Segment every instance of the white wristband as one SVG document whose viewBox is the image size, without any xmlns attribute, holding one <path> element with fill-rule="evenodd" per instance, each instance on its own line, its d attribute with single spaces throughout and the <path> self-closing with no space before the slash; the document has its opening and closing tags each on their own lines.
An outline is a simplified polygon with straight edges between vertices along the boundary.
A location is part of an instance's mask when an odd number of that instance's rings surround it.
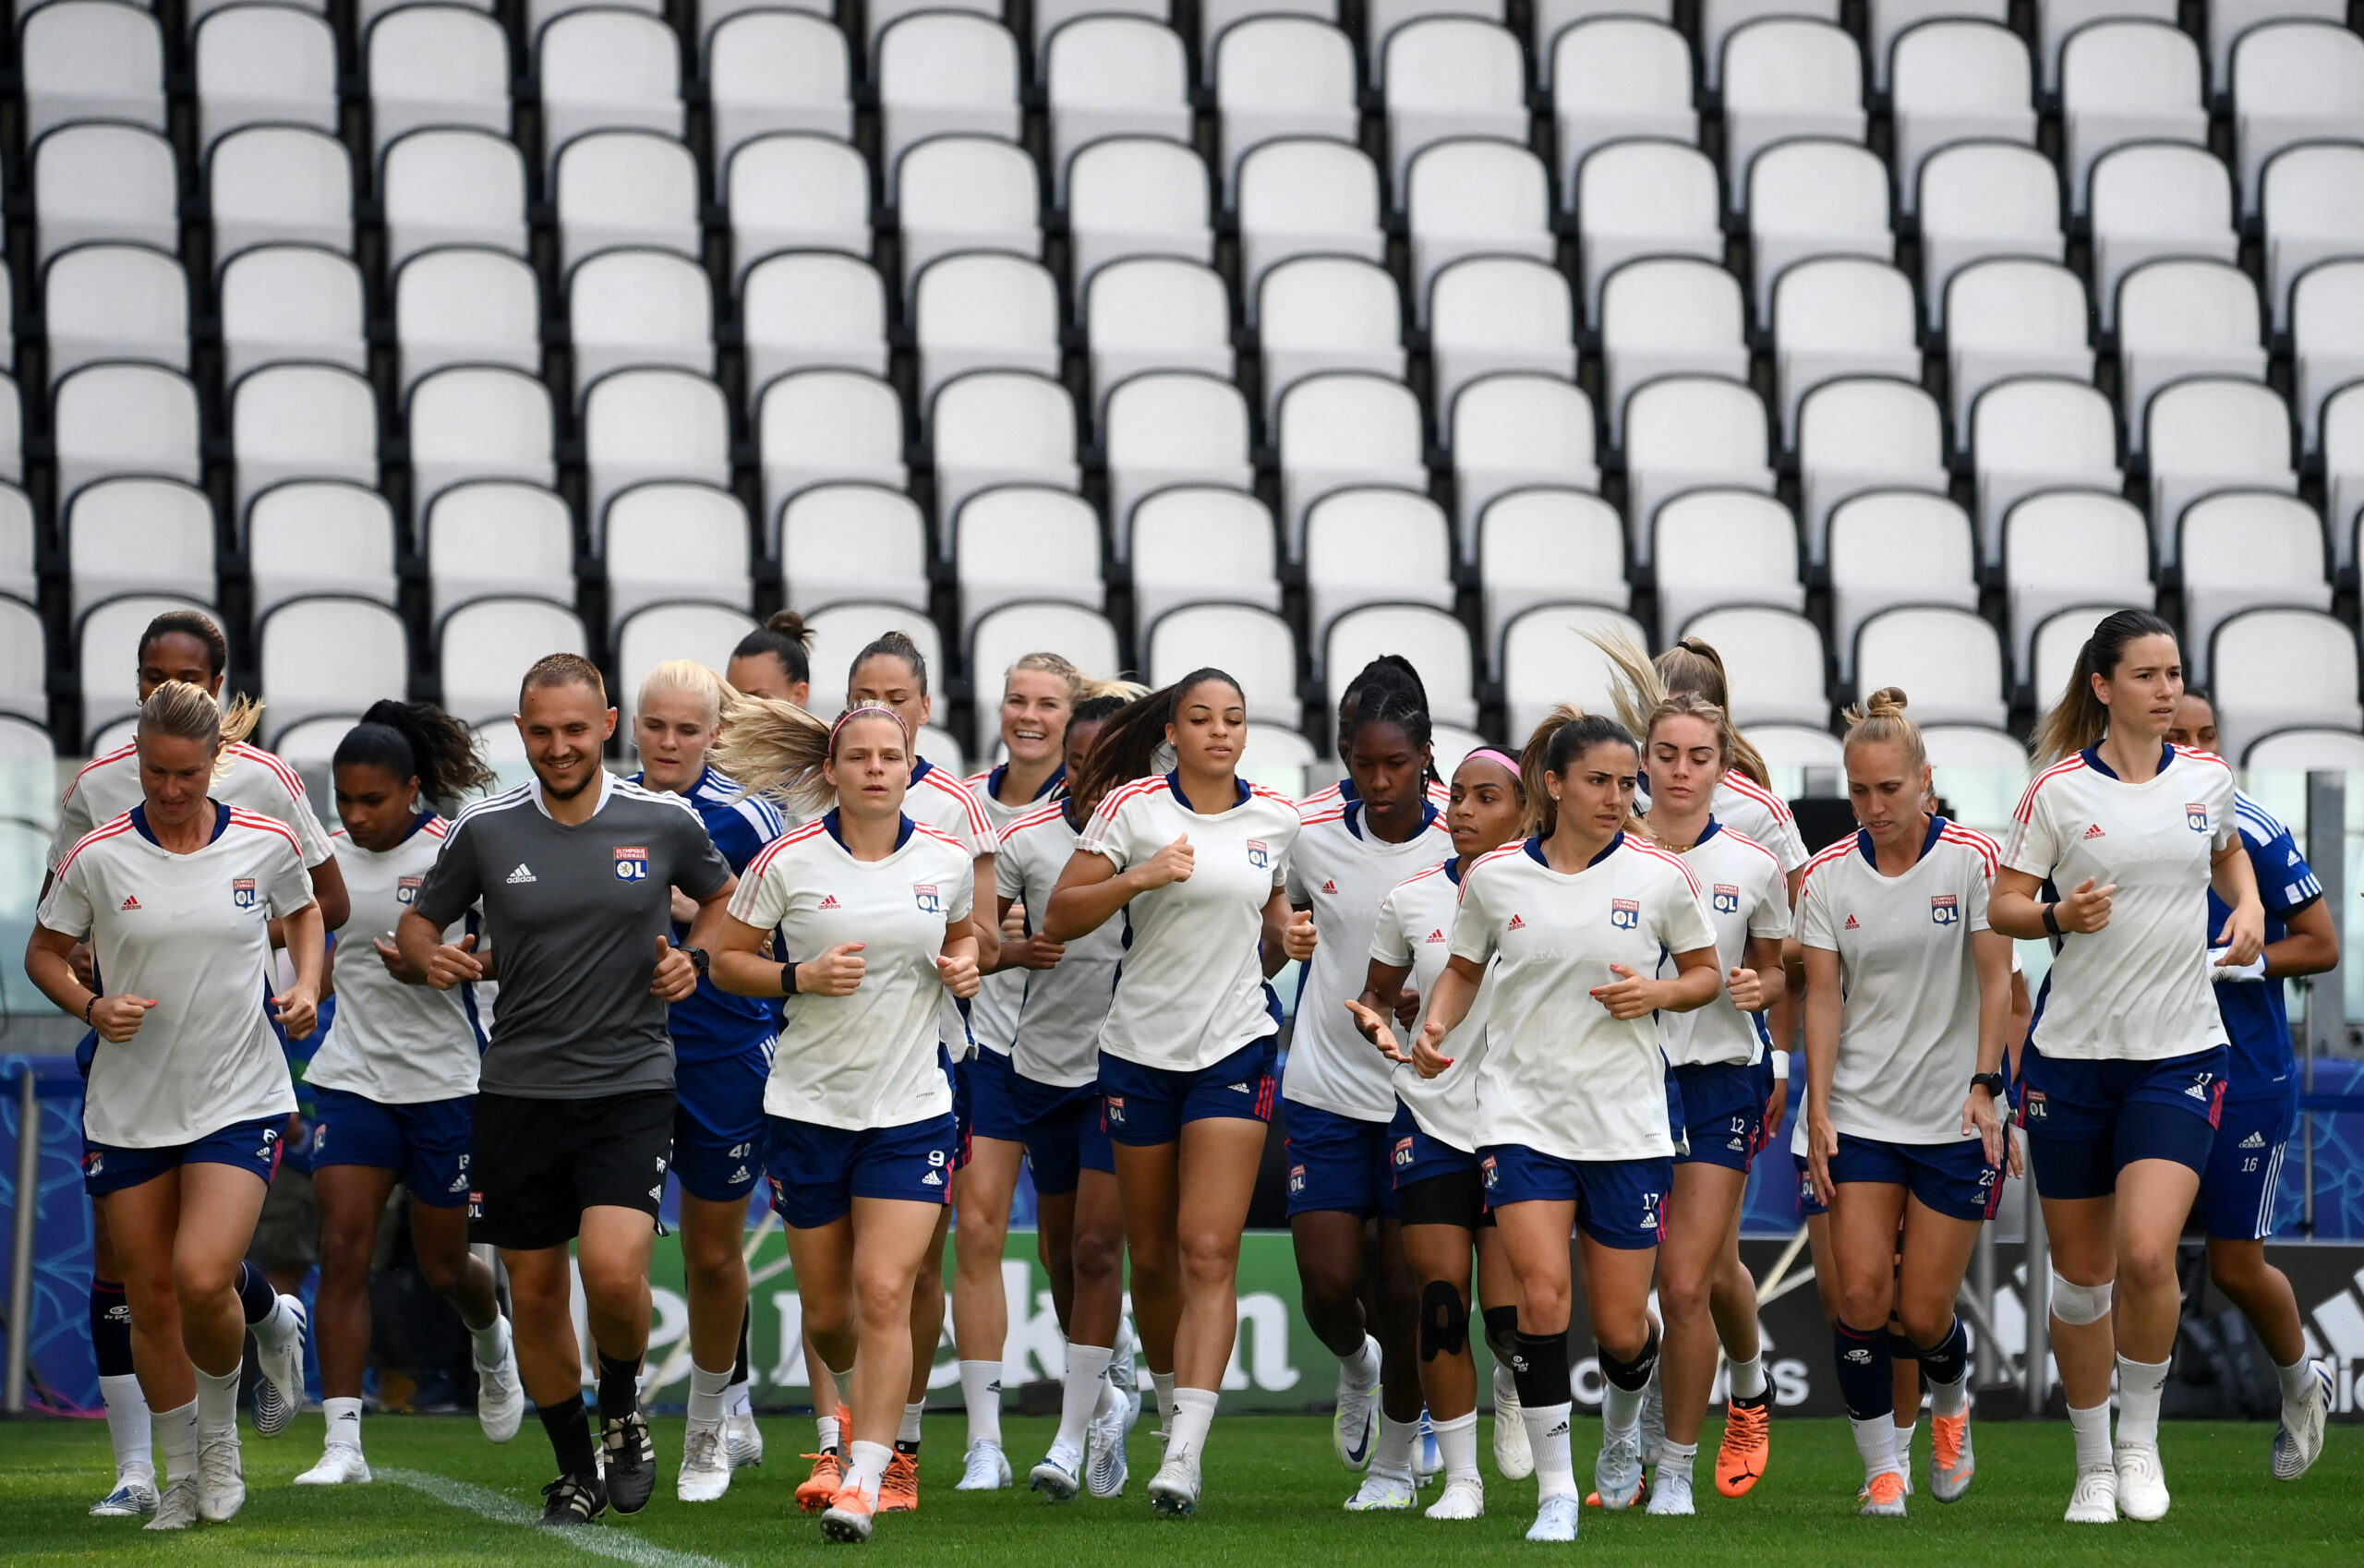
<svg viewBox="0 0 2364 1568">
<path fill-rule="evenodd" d="M 1771 1063 L 1773 1077 L 1777 1082 L 1786 1082 L 1790 1076 L 1789 1052 L 1776 1050 L 1771 1053 Z"/>
</svg>

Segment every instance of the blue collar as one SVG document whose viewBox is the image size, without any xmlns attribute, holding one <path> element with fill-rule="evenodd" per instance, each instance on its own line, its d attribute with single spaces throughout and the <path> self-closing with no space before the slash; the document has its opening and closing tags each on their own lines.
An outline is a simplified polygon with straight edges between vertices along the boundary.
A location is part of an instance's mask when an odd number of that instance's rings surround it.
<svg viewBox="0 0 2364 1568">
<path fill-rule="evenodd" d="M 422 812 L 416 816 L 396 842 L 397 844 L 405 843 L 419 832 L 424 829 L 428 823 L 434 819 L 436 814 L 431 810 Z"/>
<path fill-rule="evenodd" d="M 1461 885 L 1463 878 L 1463 868 L 1460 856 L 1449 857 L 1443 864 L 1443 870 L 1450 883 L 1456 887 Z"/>
<path fill-rule="evenodd" d="M 1349 833 L 1357 839 L 1366 838 L 1359 819 L 1366 805 L 1357 796 L 1346 799 L 1342 819 Z M 1424 787 L 1422 797 L 1422 815 L 1418 825 L 1404 842 L 1409 842 L 1418 838 L 1442 814 L 1428 798 Z"/>
<path fill-rule="evenodd" d="M 1695 850 L 1716 837 L 1723 828 L 1723 825 L 1710 814 L 1707 826 L 1692 846 Z"/>
<path fill-rule="evenodd" d="M 1945 827 L 1948 826 L 1948 819 L 1932 813 L 1928 829 L 1912 862 L 1915 866 L 1937 843 Z M 1867 831 L 1859 828 L 1857 836 L 1859 850 L 1865 861 L 1877 873 L 1878 869 L 1875 846 Z"/>
<path fill-rule="evenodd" d="M 1344 776 L 1338 780 L 1337 788 L 1343 801 L 1349 803 L 1357 802 L 1360 799 L 1358 791 L 1350 776 Z"/>
<path fill-rule="evenodd" d="M 847 848 L 841 828 L 840 810 L 833 806 L 822 819 L 826 832 L 842 848 Z M 899 818 L 899 827 L 894 850 L 900 850 L 915 829 L 914 822 L 906 814 Z"/>
<path fill-rule="evenodd" d="M 1625 840 L 1625 835 L 1622 829 L 1602 850 L 1589 860 L 1584 869 L 1588 870 L 1599 864 L 1621 848 Z M 1539 836 L 1528 838 L 1524 845 L 1525 851 L 1539 864 L 1551 869 L 1542 848 L 1543 840 Z"/>
<path fill-rule="evenodd" d="M 1061 763 L 1029 800 L 1038 802 L 1047 798 L 1066 782 L 1065 765 Z M 1000 789 L 1007 777 L 1008 765 L 1006 761 L 994 766 L 987 775 L 985 793 L 998 802 Z"/>
<path fill-rule="evenodd" d="M 144 801 L 132 808 L 129 814 L 133 826 L 143 838 L 161 848 L 164 848 L 149 824 Z M 208 844 L 218 840 L 228 826 L 232 808 L 226 803 L 217 802 L 214 826 L 207 840 Z"/>
<path fill-rule="evenodd" d="M 2097 745 L 2084 749 L 2080 754 L 2087 766 L 2114 781 L 2120 778 L 2100 756 Z M 2176 752 L 2172 743 L 2163 742 L 2159 770 L 2163 773 L 2175 760 Z"/>
<path fill-rule="evenodd" d="M 914 786 L 934 769 L 934 765 L 923 757 L 914 762 L 909 782 Z"/>
<path fill-rule="evenodd" d="M 1182 802 L 1185 808 L 1196 814 L 1196 809 L 1182 787 L 1177 769 L 1164 776 L 1171 791 L 1176 800 Z M 1247 802 L 1252 792 L 1247 782 L 1235 778 L 1236 796 L 1228 811 Z"/>
</svg>

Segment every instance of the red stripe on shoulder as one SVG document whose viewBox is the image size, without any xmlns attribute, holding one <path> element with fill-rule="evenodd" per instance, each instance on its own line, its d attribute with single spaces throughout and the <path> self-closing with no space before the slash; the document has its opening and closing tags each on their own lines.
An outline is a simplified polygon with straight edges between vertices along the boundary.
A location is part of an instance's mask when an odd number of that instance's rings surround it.
<svg viewBox="0 0 2364 1568">
<path fill-rule="evenodd" d="M 2233 765 L 2220 754 L 2195 748 L 2176 745 L 2172 748 L 2177 755 L 2198 762 L 2213 764 L 2223 767 L 2229 773 L 2234 772 Z"/>
<path fill-rule="evenodd" d="M 991 839 L 993 833 L 991 822 L 974 793 L 964 784 L 954 779 L 940 770 L 932 769 L 922 780 L 957 798 L 967 810 L 971 833 Z"/>
<path fill-rule="evenodd" d="M 1701 885 L 1684 858 L 1651 842 L 1627 835 L 1624 846 L 1643 855 L 1662 861 L 1679 870 L 1692 893 L 1696 896 L 1701 892 Z"/>
<path fill-rule="evenodd" d="M 259 763 L 274 773 L 294 797 L 300 799 L 306 794 L 299 775 L 287 764 L 275 754 L 242 742 L 234 742 L 229 749 L 235 756 Z"/>
<path fill-rule="evenodd" d="M 1969 849 L 1982 860 L 1990 877 L 1999 866 L 2002 853 L 1999 844 L 1988 836 L 1974 830 L 1950 825 L 1940 833 L 1941 841 L 1958 844 Z"/>
<path fill-rule="evenodd" d="M 78 839 L 58 866 L 56 875 L 62 878 L 83 850 L 96 843 L 133 831 L 129 814 L 126 813 L 88 833 Z"/>
<path fill-rule="evenodd" d="M 128 759 L 136 754 L 137 745 L 136 741 L 125 743 L 115 750 L 99 756 L 94 757 L 77 771 L 76 779 L 78 783 L 83 776 L 102 767 Z"/>
<path fill-rule="evenodd" d="M 1719 836 L 1728 838 L 1737 843 L 1757 850 L 1772 861 L 1778 871 L 1779 864 L 1779 858 L 1772 850 L 1752 837 L 1726 826 Z"/>
<path fill-rule="evenodd" d="M 914 823 L 915 832 L 936 839 L 959 850 L 966 857 L 969 852 L 967 845 L 952 836 L 924 824 Z"/>
<path fill-rule="evenodd" d="M 423 826 L 423 831 L 440 839 L 447 838 L 452 829 L 452 824 L 440 814 L 429 818 Z"/>
<path fill-rule="evenodd" d="M 774 840 L 761 850 L 749 864 L 748 875 L 760 874 L 779 853 L 792 845 L 799 844 L 826 830 L 826 822 L 817 818 Z"/>
<path fill-rule="evenodd" d="M 1448 862 L 1441 862 L 1406 878 L 1403 883 L 1399 884 L 1399 887 L 1406 887 L 1428 879 L 1442 875 Z"/>
<path fill-rule="evenodd" d="M 1263 786 L 1251 783 L 1249 787 L 1252 797 L 1259 797 L 1281 803 L 1294 811 L 1298 809 L 1298 802 L 1293 798 L 1280 791 Z"/>
<path fill-rule="evenodd" d="M 1723 780 L 1737 792 L 1767 807 L 1778 821 L 1791 821 L 1793 816 L 1786 802 L 1776 793 L 1743 773 L 1728 770 Z"/>
<path fill-rule="evenodd" d="M 2014 819 L 2023 825 L 2031 820 L 2033 803 L 2040 790 L 2046 782 L 2071 772 L 2083 769 L 2086 765 L 2081 753 L 2066 758 L 2037 775 L 2030 783 L 2014 810 Z"/>
<path fill-rule="evenodd" d="M 1000 832 L 998 842 L 1007 843 L 1019 832 L 1044 823 L 1064 814 L 1065 802 L 1055 802 L 1018 817 Z"/>
<path fill-rule="evenodd" d="M 247 827 L 253 830 L 277 833 L 300 851 L 300 843 L 294 829 L 278 819 L 233 806 L 229 817 L 229 825 Z"/>
<path fill-rule="evenodd" d="M 1802 899 L 1807 885 L 1815 872 L 1827 866 L 1841 862 L 1856 851 L 1857 846 L 1853 837 L 1850 836 L 1836 842 L 1815 854 L 1801 870 L 1799 894 Z"/>
<path fill-rule="evenodd" d="M 1308 815 L 1303 807 L 1299 807 L 1300 826 L 1308 827 L 1314 826 L 1343 821 L 1346 813 L 1342 805 L 1322 810 Z"/>
<path fill-rule="evenodd" d="M 1094 812 L 1094 816 L 1105 820 L 1112 820 L 1123 805 L 1134 799 L 1166 790 L 1168 786 L 1164 775 L 1150 775 L 1119 787 L 1110 791 Z"/>
</svg>

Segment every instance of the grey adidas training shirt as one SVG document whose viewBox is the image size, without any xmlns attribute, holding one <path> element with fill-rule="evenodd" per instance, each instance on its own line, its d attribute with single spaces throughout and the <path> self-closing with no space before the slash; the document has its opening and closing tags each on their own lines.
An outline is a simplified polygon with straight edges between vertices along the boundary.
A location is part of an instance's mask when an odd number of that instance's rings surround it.
<svg viewBox="0 0 2364 1568">
<path fill-rule="evenodd" d="M 527 1099 L 582 1099 L 671 1087 L 675 1078 L 666 1005 L 650 992 L 660 936 L 671 937 L 670 889 L 675 887 L 702 902 L 724 887 L 732 874 L 694 809 L 682 797 L 650 791 L 602 771 L 599 805 L 588 823 L 572 828 L 551 819 L 536 779 L 462 811 L 413 908 L 440 929 L 482 899 L 487 945 L 495 955 L 500 989 L 492 1035 L 481 1066 L 479 1091 Z"/>
</svg>

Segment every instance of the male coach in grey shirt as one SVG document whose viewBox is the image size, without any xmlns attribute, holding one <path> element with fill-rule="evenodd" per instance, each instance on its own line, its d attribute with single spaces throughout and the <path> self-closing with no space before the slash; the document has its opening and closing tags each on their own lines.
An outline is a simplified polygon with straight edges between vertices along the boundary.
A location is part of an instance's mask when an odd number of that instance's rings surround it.
<svg viewBox="0 0 2364 1568">
<path fill-rule="evenodd" d="M 608 773 L 600 755 L 617 723 L 597 669 L 574 655 L 550 655 L 525 674 L 516 719 L 535 779 L 462 811 L 396 939 L 405 961 L 438 989 L 494 975 L 501 987 L 475 1107 L 470 1199 L 474 1239 L 500 1247 L 510 1276 L 518 1368 L 552 1441 L 561 1474 L 546 1489 L 545 1526 L 587 1524 L 611 1504 L 620 1514 L 638 1513 L 654 1489 L 655 1453 L 636 1393 L 650 1322 L 649 1267 L 675 1118 L 674 1064 L 666 1007 L 694 991 L 705 955 L 669 946 L 674 887 L 709 911 L 725 902 L 736 880 L 684 798 L 648 791 Z M 567 1242 L 579 1237 L 579 1266 L 598 1360 L 603 1478 L 586 1429 L 571 1306 Z M 490 954 L 440 942 L 440 932 L 480 900 Z"/>
</svg>

